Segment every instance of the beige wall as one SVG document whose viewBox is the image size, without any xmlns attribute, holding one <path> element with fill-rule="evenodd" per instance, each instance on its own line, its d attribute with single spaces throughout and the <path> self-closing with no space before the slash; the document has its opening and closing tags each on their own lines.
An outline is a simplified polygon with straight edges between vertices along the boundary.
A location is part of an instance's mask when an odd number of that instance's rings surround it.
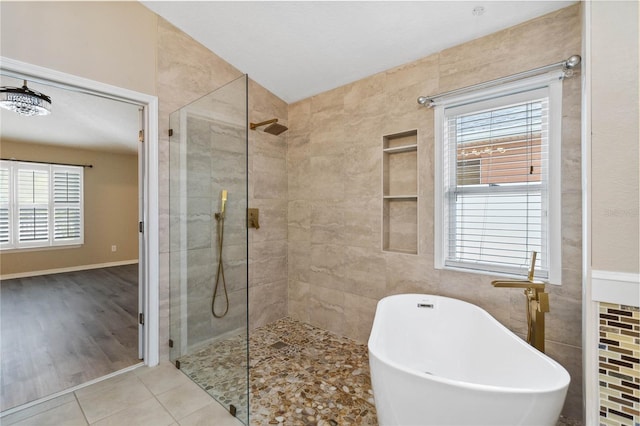
<svg viewBox="0 0 640 426">
<path fill-rule="evenodd" d="M 434 162 L 433 111 L 418 106 L 416 97 L 444 91 L 557 62 L 581 51 L 580 5 L 576 5 L 450 49 L 290 105 L 288 166 L 289 192 L 289 315 L 363 342 L 368 338 L 377 301 L 386 295 L 413 292 L 452 296 L 481 306 L 516 333 L 525 334 L 524 296 L 520 290 L 495 289 L 489 284 L 493 277 L 434 269 L 434 185 L 433 166 Z M 562 145 L 562 230 L 563 286 L 550 286 L 551 311 L 547 316 L 547 353 L 565 366 L 573 377 L 564 412 L 574 418 L 582 418 L 581 341 L 581 272 L 580 77 L 564 81 Z M 412 130 L 418 130 L 419 198 L 418 256 L 384 252 L 381 248 L 381 204 L 382 136 Z"/>
<path fill-rule="evenodd" d="M 638 71 L 639 63 L 639 2 L 590 2 L 590 20 L 586 26 L 590 40 L 589 56 L 591 64 L 590 78 L 591 136 L 591 269 L 602 271 L 640 273 L 640 249 L 639 210 L 640 206 L 639 109 Z M 638 357 L 639 347 L 625 341 L 627 337 L 616 327 L 621 321 L 611 321 L 612 316 L 626 311 L 628 316 L 638 317 L 638 300 L 628 300 L 629 306 L 598 302 L 598 310 L 592 314 L 600 320 L 598 355 L 601 369 L 608 374 L 600 374 L 599 387 L 600 424 L 638 424 L 640 404 L 634 396 L 637 392 L 628 381 L 621 381 L 611 370 L 619 368 L 611 364 L 620 361 L 608 347 L 612 340 L 621 347 L 626 347 Z M 618 292 L 613 289 L 599 295 L 604 302 Z M 637 376 L 637 364 L 627 373 Z M 634 419 L 618 417 L 616 411 Z M 630 401 L 618 405 L 616 401 Z"/>
<path fill-rule="evenodd" d="M 591 106 L 592 110 L 591 125 L 592 187 L 591 212 L 592 234 L 592 268 L 598 270 L 634 273 L 640 273 L 640 195 L 639 106 L 640 102 L 638 89 L 639 71 L 639 30 L 638 1 L 596 1 L 591 3 L 591 49 L 590 56 L 592 67 Z"/>
<path fill-rule="evenodd" d="M 287 261 L 287 199 L 288 195 L 287 166 L 287 148 L 288 132 L 275 136 L 258 130 L 249 132 L 249 206 L 260 209 L 260 229 L 249 229 L 249 316 L 251 329 L 267 324 L 287 315 L 288 308 Z M 283 101 L 250 79 L 249 84 L 249 121 L 256 122 L 277 118 L 281 124 L 288 125 L 288 105 Z"/>
<path fill-rule="evenodd" d="M 0 26 L 2 30 L 0 45 L 0 54 L 6 57 L 148 94 L 156 94 L 155 64 L 157 15 L 135 1 L 115 2 L 67 2 L 49 1 L 39 2 L 1 1 L 0 6 Z"/>
<path fill-rule="evenodd" d="M 167 342 L 169 334 L 169 149 L 167 133 L 170 113 L 238 77 L 241 72 L 137 2 L 3 2 L 0 6 L 2 32 L 0 54 L 7 57 L 141 92 L 158 95 L 159 101 L 159 190 L 160 218 L 159 222 L 160 260 L 160 342 Z M 286 215 L 286 133 L 280 137 L 250 132 L 249 163 L 250 184 L 249 205 L 260 208 L 261 230 L 250 230 L 250 322 L 254 327 L 284 316 L 287 312 L 286 247 L 287 224 Z M 249 117 L 251 121 L 274 117 L 287 124 L 287 107 L 284 101 L 250 81 L 249 96 Z M 168 346 L 161 344 L 161 359 L 168 359 Z M 30 21 L 28 34 L 22 24 Z"/>
<path fill-rule="evenodd" d="M 287 229 L 286 210 L 287 200 L 286 155 L 287 147 L 286 134 L 277 137 L 252 130 L 249 135 L 248 159 L 249 187 L 249 206 L 260 209 L 260 230 L 249 229 L 249 320 L 251 329 L 287 315 L 286 243 Z M 159 99 L 160 249 L 160 342 L 167 342 L 169 338 L 169 267 L 170 261 L 169 224 L 169 114 L 242 75 L 242 73 L 165 20 L 158 18 L 158 95 Z M 249 80 L 249 120 L 254 122 L 276 117 L 283 123 L 287 124 L 287 104 L 253 81 Z M 168 359 L 169 354 L 168 347 L 161 344 L 161 359 Z"/>
<path fill-rule="evenodd" d="M 3 158 L 14 158 L 31 161 L 45 161 L 78 164 L 92 164 L 94 168 L 85 168 L 84 177 L 84 209 L 85 226 L 84 245 L 77 248 L 61 248 L 22 252 L 4 253 L 0 254 L 0 275 L 64 268 L 79 267 L 114 262 L 138 260 L 138 161 L 137 154 L 119 154 L 97 151 L 67 148 L 2 140 L 0 146 Z M 117 246 L 117 252 L 110 251 L 112 244 Z"/>
</svg>

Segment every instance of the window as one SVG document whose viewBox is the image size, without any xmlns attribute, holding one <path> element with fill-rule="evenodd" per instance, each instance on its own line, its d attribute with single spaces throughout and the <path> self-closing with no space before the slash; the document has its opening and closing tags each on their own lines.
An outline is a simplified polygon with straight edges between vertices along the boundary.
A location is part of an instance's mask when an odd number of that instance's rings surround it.
<svg viewBox="0 0 640 426">
<path fill-rule="evenodd" d="M 560 251 L 560 155 L 561 79 L 545 75 L 456 98 L 444 99 L 436 108 L 436 266 L 478 272 L 526 276 L 531 252 L 539 252 L 535 276 L 559 283 L 561 266 Z"/>
<path fill-rule="evenodd" d="M 2 250 L 14 249 L 37 248 L 70 245 L 78 245 L 83 243 L 83 168 L 75 166 L 49 165 L 28 162 L 0 161 L 0 246 Z"/>
</svg>

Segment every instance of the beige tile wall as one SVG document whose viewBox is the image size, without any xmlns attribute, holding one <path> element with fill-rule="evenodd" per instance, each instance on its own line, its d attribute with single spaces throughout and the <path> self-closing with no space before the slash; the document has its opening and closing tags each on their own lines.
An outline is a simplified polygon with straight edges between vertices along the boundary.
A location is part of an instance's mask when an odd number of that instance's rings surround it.
<svg viewBox="0 0 640 426">
<path fill-rule="evenodd" d="M 556 62 L 581 52 L 580 4 L 567 8 L 310 98 L 289 106 L 288 196 L 288 261 L 289 315 L 365 343 L 368 338 L 377 300 L 387 295 L 411 292 L 432 293 L 459 298 L 481 306 L 519 335 L 525 334 L 524 296 L 520 290 L 494 289 L 489 284 L 493 277 L 433 269 L 434 158 L 433 111 L 417 106 L 416 97 L 453 89 Z M 547 352 L 566 367 L 573 378 L 563 414 L 573 418 L 582 418 L 581 337 L 581 191 L 580 168 L 580 78 L 564 81 L 562 167 L 563 286 L 551 286 L 551 311 L 547 316 Z M 418 128 L 419 196 L 418 256 L 381 251 L 381 207 L 382 136 L 406 131 Z"/>
<path fill-rule="evenodd" d="M 170 120 L 172 128 L 170 159 L 170 252 L 171 262 L 170 305 L 171 338 L 174 342 L 173 358 L 184 353 L 185 348 L 194 348 L 213 338 L 245 328 L 247 315 L 247 232 L 245 219 L 247 158 L 246 135 L 246 91 L 247 81 L 244 75 L 185 108 L 190 112 L 184 127 L 179 124 L 181 112 L 172 112 Z M 223 260 L 224 275 L 217 276 L 217 263 L 219 252 L 217 241 L 220 231 L 212 213 L 220 210 L 220 192 L 223 188 L 228 191 L 223 232 L 224 240 Z M 220 279 L 215 306 L 216 315 L 226 314 L 222 319 L 212 316 L 212 296 L 216 279 Z M 210 114 L 206 119 L 202 114 Z"/>
<path fill-rule="evenodd" d="M 287 315 L 287 175 L 286 160 L 288 132 L 275 136 L 259 130 L 249 130 L 249 206 L 259 209 L 260 229 L 249 229 L 249 325 L 251 329 L 267 324 Z M 249 119 L 252 123 L 277 118 L 281 124 L 288 125 L 287 104 L 251 79 L 249 85 Z"/>
<path fill-rule="evenodd" d="M 168 134 L 170 113 L 241 76 L 241 72 L 162 18 L 158 18 L 157 53 L 157 93 L 159 100 L 159 165 L 160 245 L 160 360 L 169 360 L 169 269 L 171 249 L 169 242 L 169 139 Z M 261 229 L 249 231 L 249 275 L 250 297 L 249 315 L 252 328 L 285 316 L 287 311 L 286 246 L 287 227 L 286 210 L 287 189 L 286 168 L 287 134 L 276 136 L 251 131 L 249 135 L 249 206 L 260 208 Z M 251 80 L 249 84 L 249 120 L 254 121 L 275 117 L 287 124 L 287 104 Z"/>
</svg>

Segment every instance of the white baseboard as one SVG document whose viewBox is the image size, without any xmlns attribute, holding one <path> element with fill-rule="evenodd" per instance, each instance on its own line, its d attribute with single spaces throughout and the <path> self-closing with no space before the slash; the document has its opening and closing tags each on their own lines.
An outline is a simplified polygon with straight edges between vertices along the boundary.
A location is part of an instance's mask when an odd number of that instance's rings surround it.
<svg viewBox="0 0 640 426">
<path fill-rule="evenodd" d="M 19 273 L 0 275 L 0 280 L 5 280 L 18 278 L 22 278 L 53 274 L 79 271 L 126 265 L 137 264 L 139 260 L 135 259 L 133 260 L 129 260 L 87 265 L 82 265 L 70 267 L 52 269 L 46 270 L 32 271 Z"/>
<path fill-rule="evenodd" d="M 640 274 L 597 270 L 592 270 L 592 286 L 591 297 L 593 301 L 631 306 L 640 307 Z"/>
</svg>

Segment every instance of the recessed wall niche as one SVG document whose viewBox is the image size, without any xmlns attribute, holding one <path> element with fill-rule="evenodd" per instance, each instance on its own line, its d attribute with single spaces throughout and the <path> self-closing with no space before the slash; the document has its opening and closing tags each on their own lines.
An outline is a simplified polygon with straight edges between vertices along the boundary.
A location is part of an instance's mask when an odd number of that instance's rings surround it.
<svg viewBox="0 0 640 426">
<path fill-rule="evenodd" d="M 404 132 L 383 136 L 383 171 L 382 175 L 383 195 L 383 233 L 382 249 L 386 251 L 410 254 L 418 254 L 418 174 L 417 129 Z"/>
</svg>

